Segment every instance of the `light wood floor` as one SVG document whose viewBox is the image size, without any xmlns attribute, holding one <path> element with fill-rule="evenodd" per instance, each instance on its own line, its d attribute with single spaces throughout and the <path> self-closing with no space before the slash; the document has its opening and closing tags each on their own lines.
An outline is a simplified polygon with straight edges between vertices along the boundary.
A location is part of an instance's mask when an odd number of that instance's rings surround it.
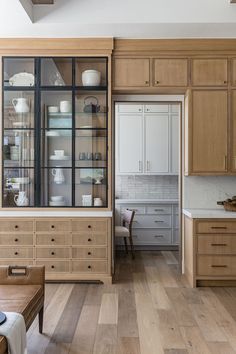
<svg viewBox="0 0 236 354">
<path fill-rule="evenodd" d="M 118 259 L 115 285 L 61 284 L 46 284 L 46 306 L 44 326 L 44 336 L 38 333 L 37 322 L 33 323 L 28 333 L 28 354 L 91 354 L 185 354 L 189 353 L 208 354 L 229 354 L 236 353 L 236 288 L 206 288 L 190 289 L 178 272 L 177 257 L 174 252 L 137 252 L 135 261 L 121 255 Z"/>
</svg>

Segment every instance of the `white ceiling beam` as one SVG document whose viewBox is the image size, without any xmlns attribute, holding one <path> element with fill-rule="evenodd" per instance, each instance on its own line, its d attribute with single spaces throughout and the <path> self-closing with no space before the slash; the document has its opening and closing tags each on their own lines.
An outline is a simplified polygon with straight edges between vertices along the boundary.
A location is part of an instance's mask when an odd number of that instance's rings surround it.
<svg viewBox="0 0 236 354">
<path fill-rule="evenodd" d="M 31 0 L 19 0 L 21 4 L 31 21 L 33 24 L 34 20 L 33 7 Z"/>
</svg>

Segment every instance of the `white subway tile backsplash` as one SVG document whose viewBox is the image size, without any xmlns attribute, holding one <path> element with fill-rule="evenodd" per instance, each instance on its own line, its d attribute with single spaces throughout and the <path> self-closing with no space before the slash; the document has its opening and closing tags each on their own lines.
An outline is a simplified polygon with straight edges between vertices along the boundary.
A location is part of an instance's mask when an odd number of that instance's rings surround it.
<svg viewBox="0 0 236 354">
<path fill-rule="evenodd" d="M 140 176 L 136 175 L 132 176 L 118 175 L 116 178 L 116 197 L 120 199 L 174 199 L 178 199 L 178 176 Z"/>
</svg>

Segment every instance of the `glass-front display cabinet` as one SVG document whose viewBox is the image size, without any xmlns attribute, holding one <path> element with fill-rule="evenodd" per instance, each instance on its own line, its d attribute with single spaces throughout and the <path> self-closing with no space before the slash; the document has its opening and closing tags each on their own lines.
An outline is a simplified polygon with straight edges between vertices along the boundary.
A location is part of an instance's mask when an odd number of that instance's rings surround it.
<svg viewBox="0 0 236 354">
<path fill-rule="evenodd" d="M 35 57 L 3 57 L 2 108 L 2 203 L 2 207 L 63 207 L 106 208 L 108 198 L 107 194 L 108 142 L 108 59 L 104 57 Z"/>
</svg>

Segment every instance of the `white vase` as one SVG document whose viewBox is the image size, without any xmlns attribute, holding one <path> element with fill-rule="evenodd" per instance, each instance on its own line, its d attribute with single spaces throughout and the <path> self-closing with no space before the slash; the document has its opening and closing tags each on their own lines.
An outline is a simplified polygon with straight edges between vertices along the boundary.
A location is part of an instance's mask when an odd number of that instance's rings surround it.
<svg viewBox="0 0 236 354">
<path fill-rule="evenodd" d="M 29 204 L 29 200 L 26 195 L 26 192 L 24 191 L 20 191 L 19 194 L 14 196 L 14 200 L 17 206 L 28 206 Z"/>
<path fill-rule="evenodd" d="M 52 174 L 54 178 L 54 182 L 57 184 L 61 184 L 65 182 L 65 179 L 62 168 L 56 168 L 52 169 Z"/>
<path fill-rule="evenodd" d="M 29 113 L 30 108 L 29 107 L 28 100 L 25 98 L 14 98 L 12 101 L 12 103 L 17 114 L 18 113 Z"/>
</svg>

